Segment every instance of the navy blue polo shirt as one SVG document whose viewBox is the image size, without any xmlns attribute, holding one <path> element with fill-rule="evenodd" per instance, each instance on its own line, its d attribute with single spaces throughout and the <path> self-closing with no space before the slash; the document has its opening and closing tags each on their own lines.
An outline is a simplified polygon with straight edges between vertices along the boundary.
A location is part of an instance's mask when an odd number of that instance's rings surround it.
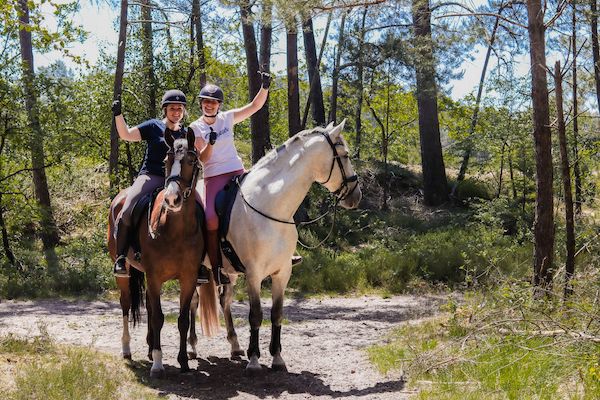
<svg viewBox="0 0 600 400">
<path fill-rule="evenodd" d="M 155 119 L 146 121 L 137 126 L 140 132 L 142 140 L 146 141 L 147 143 L 143 161 L 138 175 L 149 174 L 164 177 L 165 173 L 165 168 L 164 161 L 169 148 L 165 140 L 164 134 L 166 126 L 161 120 Z M 183 127 L 178 136 L 174 135 L 175 138 L 181 137 L 184 133 Z"/>
</svg>

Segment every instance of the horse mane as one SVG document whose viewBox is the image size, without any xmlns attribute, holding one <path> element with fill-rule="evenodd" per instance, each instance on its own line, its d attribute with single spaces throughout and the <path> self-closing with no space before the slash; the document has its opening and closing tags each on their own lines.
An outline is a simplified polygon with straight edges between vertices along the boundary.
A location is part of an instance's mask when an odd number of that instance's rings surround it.
<svg viewBox="0 0 600 400">
<path fill-rule="evenodd" d="M 274 162 L 286 154 L 288 154 L 292 147 L 299 143 L 304 143 L 307 139 L 309 137 L 315 134 L 322 134 L 327 132 L 324 128 L 318 127 L 313 128 L 305 130 L 299 132 L 291 137 L 278 147 L 271 150 L 256 163 L 250 170 L 261 168 Z"/>
</svg>

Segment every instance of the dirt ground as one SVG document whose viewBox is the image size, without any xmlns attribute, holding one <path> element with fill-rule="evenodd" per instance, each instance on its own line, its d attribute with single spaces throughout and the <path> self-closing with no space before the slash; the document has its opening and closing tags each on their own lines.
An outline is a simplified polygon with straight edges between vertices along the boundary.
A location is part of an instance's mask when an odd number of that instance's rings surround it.
<svg viewBox="0 0 600 400">
<path fill-rule="evenodd" d="M 274 372 L 269 368 L 272 360 L 268 350 L 271 326 L 263 326 L 260 333 L 262 375 L 246 378 L 243 373 L 247 360 L 230 360 L 230 350 L 224 327 L 219 336 L 212 338 L 199 337 L 198 360 L 189 361 L 192 372 L 181 374 L 176 359 L 178 348 L 178 335 L 176 323 L 166 323 L 161 334 L 166 377 L 159 380 L 139 379 L 169 399 L 276 399 L 287 400 L 310 399 L 339 399 L 396 400 L 409 398 L 414 392 L 406 388 L 401 371 L 383 376 L 369 363 L 365 349 L 369 345 L 385 342 L 388 332 L 395 327 L 435 314 L 443 298 L 399 296 L 384 298 L 366 296 L 355 298 L 286 299 L 284 310 L 286 323 L 282 328 L 282 355 L 287 364 L 288 372 Z M 98 301 L 40 300 L 36 301 L 0 301 L 0 335 L 34 336 L 45 330 L 56 342 L 82 346 L 91 346 L 103 352 L 120 355 L 121 311 L 117 302 Z M 145 343 L 146 322 L 132 331 L 132 350 L 134 362 L 131 367 L 140 376 L 148 376 L 151 363 L 146 360 L 147 348 Z M 245 302 L 234 302 L 232 309 L 241 346 L 245 349 L 248 345 L 249 331 L 247 322 L 248 306 Z M 164 314 L 178 313 L 178 303 L 163 300 Z M 263 310 L 266 319 L 270 314 L 270 300 L 264 299 Z"/>
</svg>

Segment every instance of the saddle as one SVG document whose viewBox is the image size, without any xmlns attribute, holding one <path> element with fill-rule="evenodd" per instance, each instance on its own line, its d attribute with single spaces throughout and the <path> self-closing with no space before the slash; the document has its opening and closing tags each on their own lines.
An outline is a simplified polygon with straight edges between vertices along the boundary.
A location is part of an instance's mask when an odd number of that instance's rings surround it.
<svg viewBox="0 0 600 400">
<path fill-rule="evenodd" d="M 231 213 L 236 196 L 239 189 L 239 186 L 247 174 L 246 172 L 244 174 L 234 177 L 231 180 L 222 190 L 217 193 L 215 200 L 215 208 L 219 221 L 219 227 L 218 231 L 219 239 L 219 244 L 222 252 L 227 258 L 236 271 L 243 273 L 245 273 L 246 269 L 234 250 L 233 246 L 226 238 L 231 220 Z"/>
<path fill-rule="evenodd" d="M 136 261 L 141 261 L 141 247 L 139 241 L 139 237 L 138 233 L 142 223 L 148 223 L 148 219 L 146 217 L 146 212 L 152 209 L 155 200 L 161 190 L 163 190 L 163 187 L 158 187 L 151 193 L 146 194 L 139 199 L 133 207 L 132 216 L 132 230 L 131 228 L 132 236 L 130 239 L 130 246 L 134 252 Z M 203 206 L 196 201 L 196 217 L 199 227 L 205 227 L 205 215 Z"/>
</svg>

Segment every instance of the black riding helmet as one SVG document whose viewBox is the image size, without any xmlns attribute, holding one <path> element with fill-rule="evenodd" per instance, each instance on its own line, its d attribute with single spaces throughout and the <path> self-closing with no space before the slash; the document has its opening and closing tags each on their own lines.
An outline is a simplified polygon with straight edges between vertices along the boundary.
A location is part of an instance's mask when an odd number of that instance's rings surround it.
<svg viewBox="0 0 600 400">
<path fill-rule="evenodd" d="M 169 104 L 181 104 L 185 106 L 187 105 L 186 96 L 182 91 L 175 89 L 170 90 L 166 91 L 162 98 L 161 104 L 161 108 L 163 108 Z"/>
<path fill-rule="evenodd" d="M 221 104 L 224 100 L 224 96 L 223 92 L 220 87 L 213 84 L 206 84 L 201 90 L 199 96 L 201 102 L 203 98 L 206 99 L 217 100 Z"/>
</svg>

